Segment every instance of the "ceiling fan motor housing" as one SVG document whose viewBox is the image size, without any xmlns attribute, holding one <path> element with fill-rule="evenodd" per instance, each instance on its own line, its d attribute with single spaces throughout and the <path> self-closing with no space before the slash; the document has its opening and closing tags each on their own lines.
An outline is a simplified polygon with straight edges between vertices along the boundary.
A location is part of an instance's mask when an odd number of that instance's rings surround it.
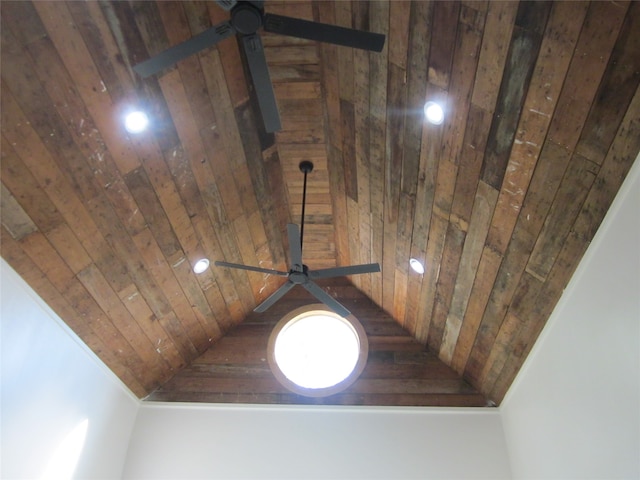
<svg viewBox="0 0 640 480">
<path fill-rule="evenodd" d="M 304 160 L 299 163 L 299 167 L 300 171 L 306 174 L 307 173 L 311 172 L 313 169 L 314 165 L 311 161 L 305 160 Z"/>
<path fill-rule="evenodd" d="M 263 25 L 263 13 L 257 8 L 249 3 L 238 3 L 233 9 L 231 13 L 231 22 L 234 27 L 240 34 L 249 35 L 256 33 L 259 28 Z"/>
<path fill-rule="evenodd" d="M 308 282 L 308 278 L 307 273 L 305 267 L 305 271 L 301 272 L 297 271 L 291 271 L 288 278 L 293 284 L 300 285 L 304 284 Z"/>
</svg>

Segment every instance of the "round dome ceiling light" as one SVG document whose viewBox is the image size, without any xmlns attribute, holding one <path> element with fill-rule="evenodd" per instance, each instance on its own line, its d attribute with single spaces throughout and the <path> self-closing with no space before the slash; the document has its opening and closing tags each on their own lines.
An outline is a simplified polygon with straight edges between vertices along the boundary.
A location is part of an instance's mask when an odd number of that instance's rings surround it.
<svg viewBox="0 0 640 480">
<path fill-rule="evenodd" d="M 313 304 L 296 309 L 283 317 L 278 323 L 271 334 L 268 346 L 268 359 L 270 367 L 276 378 L 284 387 L 295 393 L 311 397 L 320 397 L 335 394 L 347 388 L 358 378 L 366 363 L 368 352 L 368 343 L 363 327 L 352 314 L 345 318 L 332 311 L 323 304 Z"/>
<path fill-rule="evenodd" d="M 193 269 L 194 273 L 198 274 L 202 273 L 208 269 L 210 263 L 208 259 L 204 258 L 199 260 L 194 264 Z"/>
<path fill-rule="evenodd" d="M 124 125 L 125 123 L 125 129 L 130 133 L 135 134 L 140 133 L 146 129 L 148 125 L 149 121 L 147 116 L 144 112 L 140 111 L 133 111 L 125 116 Z"/>
<path fill-rule="evenodd" d="M 412 269 L 419 274 L 424 274 L 424 267 L 422 263 L 418 260 L 415 258 L 411 258 L 409 262 Z"/>
<path fill-rule="evenodd" d="M 426 119 L 431 123 L 435 125 L 439 125 L 443 123 L 444 117 L 444 112 L 442 107 L 438 103 L 431 101 L 427 101 L 424 106 L 424 111 Z"/>
</svg>

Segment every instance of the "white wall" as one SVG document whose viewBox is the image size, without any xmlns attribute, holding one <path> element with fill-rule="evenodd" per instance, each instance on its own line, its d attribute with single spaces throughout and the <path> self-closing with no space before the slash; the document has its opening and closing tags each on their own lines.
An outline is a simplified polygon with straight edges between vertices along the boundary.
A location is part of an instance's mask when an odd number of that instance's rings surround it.
<svg viewBox="0 0 640 480">
<path fill-rule="evenodd" d="M 515 478 L 640 479 L 640 156 L 633 167 L 610 211 L 502 405 L 503 424 Z"/>
<path fill-rule="evenodd" d="M 35 293 L 30 288 L 5 261 L 0 262 L 2 361 L 1 396 L 1 477 L 5 479 L 22 479 L 41 478 L 67 435 L 85 420 L 88 420 L 85 439 L 81 444 L 82 450 L 75 469 L 75 478 L 120 478 L 127 447 L 138 408 L 139 402 Z"/>
<path fill-rule="evenodd" d="M 500 479 L 511 477 L 498 409 L 397 408 L 273 406 L 257 407 L 172 404 L 146 404 L 141 407 L 132 437 L 124 473 L 124 478 L 149 479 L 254 479 Z"/>
</svg>

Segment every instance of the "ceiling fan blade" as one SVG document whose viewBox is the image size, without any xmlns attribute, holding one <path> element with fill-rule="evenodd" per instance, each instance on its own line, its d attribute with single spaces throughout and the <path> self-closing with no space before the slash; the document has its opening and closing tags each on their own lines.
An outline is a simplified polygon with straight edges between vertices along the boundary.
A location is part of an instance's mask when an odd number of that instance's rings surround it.
<svg viewBox="0 0 640 480">
<path fill-rule="evenodd" d="M 285 35 L 361 49 L 378 52 L 382 51 L 385 41 L 385 35 L 363 31 L 289 17 L 267 13 L 265 15 L 263 27 L 265 31 Z"/>
<path fill-rule="evenodd" d="M 278 109 L 270 77 L 262 43 L 259 36 L 255 34 L 242 36 L 242 41 L 252 81 L 262 115 L 265 129 L 269 134 L 281 130 L 281 123 Z"/>
<path fill-rule="evenodd" d="M 275 275 L 282 276 L 288 276 L 288 272 L 285 272 L 272 269 L 266 269 L 258 267 L 249 266 L 241 264 L 230 263 L 222 261 L 216 261 L 213 263 L 217 266 L 247 270 L 257 272 Z"/>
<path fill-rule="evenodd" d="M 295 285 L 292 281 L 288 281 L 280 287 L 272 294 L 254 309 L 255 312 L 264 312 L 286 294 Z"/>
<path fill-rule="evenodd" d="M 298 271 L 303 271 L 302 255 L 300 237 L 298 226 L 295 224 L 287 224 L 287 230 L 291 260 L 292 265 L 291 269 Z"/>
<path fill-rule="evenodd" d="M 320 287 L 316 284 L 310 281 L 305 282 L 301 285 L 320 301 L 326 305 L 342 317 L 346 317 L 350 315 L 350 311 L 346 308 Z"/>
<path fill-rule="evenodd" d="M 329 268 L 311 271 L 307 272 L 310 278 L 325 278 L 368 273 L 380 272 L 380 266 L 377 262 L 371 264 L 354 265 L 350 266 Z"/>
<path fill-rule="evenodd" d="M 226 21 L 208 29 L 186 41 L 170 48 L 149 59 L 134 66 L 133 70 L 141 76 L 145 78 L 155 74 L 200 51 L 214 45 L 232 35 L 236 32 L 230 22 Z"/>
</svg>

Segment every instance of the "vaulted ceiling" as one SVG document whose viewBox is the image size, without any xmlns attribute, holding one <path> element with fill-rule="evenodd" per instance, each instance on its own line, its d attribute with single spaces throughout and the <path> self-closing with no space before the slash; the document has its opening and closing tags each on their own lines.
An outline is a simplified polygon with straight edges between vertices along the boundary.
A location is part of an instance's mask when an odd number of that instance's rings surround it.
<svg viewBox="0 0 640 480">
<path fill-rule="evenodd" d="M 258 344 L 238 341 L 264 318 L 273 319 L 285 306 L 262 318 L 250 312 L 282 283 L 281 277 L 214 267 L 197 276 L 191 267 L 200 258 L 288 270 L 286 223 L 300 223 L 302 183 L 298 162 L 310 159 L 316 167 L 309 176 L 303 257 L 311 269 L 379 261 L 383 271 L 323 285 L 334 295 L 376 304 L 360 315 L 378 315 L 369 332 L 385 338 L 396 364 L 410 364 L 421 381 L 401 381 L 396 367 L 375 367 L 396 374 L 395 393 L 434 392 L 428 370 L 444 372 L 438 381 L 467 404 L 500 403 L 567 284 L 640 149 L 640 2 L 391 2 L 265 1 L 265 11 L 386 34 L 384 51 L 375 53 L 267 33 L 261 33 L 282 123 L 281 131 L 266 134 L 242 61 L 244 53 L 233 36 L 146 80 L 131 70 L 134 65 L 229 18 L 215 2 L 1 2 L 2 256 L 89 346 L 141 398 L 166 385 L 175 385 L 169 399 L 185 399 L 177 391 L 200 383 L 221 394 L 190 399 L 225 402 L 235 389 L 205 366 L 215 356 L 223 369 L 229 359 L 216 351 L 247 353 Z M 233 370 L 236 379 L 242 376 L 243 401 L 282 402 L 247 364 Z M 151 127 L 140 135 L 127 134 L 121 121 L 124 113 L 135 106 L 148 111 Z M 424 122 L 422 108 L 427 99 L 443 102 L 446 120 L 438 126 Z M 411 404 L 411 401 L 378 397 L 345 398 L 344 402 Z M 409 269 L 410 256 L 425 263 L 422 276 Z M 268 394 L 251 398 L 253 385 L 260 383 Z M 293 290 L 288 302 L 310 301 Z M 191 381 L 176 381 L 191 368 Z M 443 395 L 430 404 L 449 404 Z M 436 357 L 448 367 L 434 366 Z"/>
</svg>

